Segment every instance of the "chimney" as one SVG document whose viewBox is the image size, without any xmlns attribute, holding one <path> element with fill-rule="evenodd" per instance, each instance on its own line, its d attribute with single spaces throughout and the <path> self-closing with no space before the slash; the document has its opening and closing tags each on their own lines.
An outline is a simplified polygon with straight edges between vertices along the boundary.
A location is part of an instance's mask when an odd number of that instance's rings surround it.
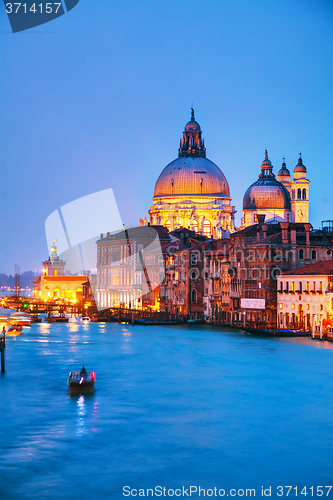
<svg viewBox="0 0 333 500">
<path fill-rule="evenodd" d="M 291 244 L 292 246 L 296 246 L 296 227 L 297 226 L 293 225 L 291 227 Z"/>
<path fill-rule="evenodd" d="M 102 241 L 103 237 L 103 233 L 100 233 L 100 238 Z"/>
<path fill-rule="evenodd" d="M 260 240 L 262 236 L 262 226 L 265 220 L 265 214 L 256 214 L 257 219 L 258 223 L 257 234 L 257 240 Z"/>
<path fill-rule="evenodd" d="M 288 242 L 288 232 L 289 222 L 280 222 L 280 226 L 282 230 L 282 242 L 283 244 L 287 244 Z"/>
<path fill-rule="evenodd" d="M 304 226 L 306 233 L 306 245 L 309 246 L 310 244 L 310 231 L 311 227 L 312 227 L 310 223 L 305 223 Z"/>
<path fill-rule="evenodd" d="M 265 224 L 263 224 L 262 227 L 263 234 L 263 238 L 266 238 L 267 234 L 267 232 L 268 226 Z"/>
</svg>

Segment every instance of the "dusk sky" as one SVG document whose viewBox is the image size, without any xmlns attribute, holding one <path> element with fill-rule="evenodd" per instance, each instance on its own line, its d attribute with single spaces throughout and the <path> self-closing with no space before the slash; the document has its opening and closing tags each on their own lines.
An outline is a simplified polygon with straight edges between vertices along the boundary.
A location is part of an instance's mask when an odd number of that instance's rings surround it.
<svg viewBox="0 0 333 500">
<path fill-rule="evenodd" d="M 202 128 L 208 157 L 221 168 L 228 180 L 233 204 L 237 207 L 236 225 L 240 224 L 244 191 L 257 179 L 266 148 L 276 175 L 285 156 L 288 167 L 292 172 L 301 150 L 310 181 L 310 221 L 316 229 L 324 219 L 333 219 L 333 95 L 333 2 L 329 0 L 213 0 L 202 2 L 194 0 L 142 1 L 80 0 L 79 4 L 69 13 L 45 25 L 12 35 L 3 3 L 0 7 L 1 107 L 0 161 L 1 225 L 0 272 L 14 274 L 14 264 L 20 265 L 22 272 L 41 268 L 41 263 L 48 255 L 44 225 L 49 214 L 61 206 L 83 196 L 112 187 L 125 226 L 137 225 L 139 217 L 147 216 L 157 177 L 165 166 L 176 157 L 179 143 L 193 103 L 196 118 Z"/>
</svg>

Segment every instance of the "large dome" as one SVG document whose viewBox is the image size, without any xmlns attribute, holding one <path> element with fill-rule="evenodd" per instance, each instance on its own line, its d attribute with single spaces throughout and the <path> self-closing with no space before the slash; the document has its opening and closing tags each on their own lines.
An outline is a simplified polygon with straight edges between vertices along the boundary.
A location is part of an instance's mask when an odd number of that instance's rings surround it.
<svg viewBox="0 0 333 500">
<path fill-rule="evenodd" d="M 223 173 L 217 165 L 205 157 L 187 156 L 181 156 L 170 163 L 166 166 L 160 175 L 156 183 L 154 193 L 154 197 L 166 196 L 189 195 L 210 195 L 222 197 L 230 197 L 230 192 L 227 180 Z"/>
<path fill-rule="evenodd" d="M 279 209 L 291 210 L 291 202 L 289 193 L 282 183 L 276 180 L 275 176 L 272 171 L 273 167 L 268 157 L 267 149 L 265 152 L 265 159 L 262 164 L 261 169 L 261 173 L 257 181 L 250 186 L 245 193 L 243 200 L 243 210 L 272 209 L 270 210 Z"/>
</svg>

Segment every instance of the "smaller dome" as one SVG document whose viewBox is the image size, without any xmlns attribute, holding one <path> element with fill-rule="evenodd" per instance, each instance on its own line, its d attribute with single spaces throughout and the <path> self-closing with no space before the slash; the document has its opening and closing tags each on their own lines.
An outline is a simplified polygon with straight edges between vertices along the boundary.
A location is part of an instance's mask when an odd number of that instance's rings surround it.
<svg viewBox="0 0 333 500">
<path fill-rule="evenodd" d="M 243 210 L 270 209 L 272 210 L 277 209 L 285 209 L 289 210 L 291 207 L 289 194 L 286 188 L 279 182 L 273 178 L 268 180 L 258 180 L 249 187 L 246 192 L 243 199 Z"/>
<path fill-rule="evenodd" d="M 294 169 L 294 173 L 296 172 L 303 173 L 301 172 L 307 173 L 307 169 L 306 168 L 303 164 L 301 155 L 298 160 L 298 164 L 296 165 Z"/>
<path fill-rule="evenodd" d="M 283 176 L 290 177 L 290 171 L 287 169 L 286 164 L 283 158 L 282 168 L 281 166 L 281 168 L 278 172 L 278 176 Z"/>
</svg>

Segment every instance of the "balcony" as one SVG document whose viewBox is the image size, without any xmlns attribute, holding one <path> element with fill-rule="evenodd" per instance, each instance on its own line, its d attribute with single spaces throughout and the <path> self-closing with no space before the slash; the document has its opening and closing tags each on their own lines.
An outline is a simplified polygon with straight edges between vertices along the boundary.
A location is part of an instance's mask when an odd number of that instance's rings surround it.
<svg viewBox="0 0 333 500">
<path fill-rule="evenodd" d="M 229 295 L 231 299 L 232 298 L 240 298 L 241 294 L 241 292 L 239 291 L 230 291 Z"/>
<path fill-rule="evenodd" d="M 210 273 L 210 279 L 216 280 L 214 279 L 220 279 L 221 277 L 221 276 L 219 272 L 212 272 L 214 273 Z"/>
<path fill-rule="evenodd" d="M 165 269 L 168 270 L 174 270 L 175 268 L 175 264 L 169 264 L 165 266 Z"/>
<path fill-rule="evenodd" d="M 174 286 L 178 286 L 180 282 L 177 280 L 173 280 L 172 283 Z"/>
</svg>

